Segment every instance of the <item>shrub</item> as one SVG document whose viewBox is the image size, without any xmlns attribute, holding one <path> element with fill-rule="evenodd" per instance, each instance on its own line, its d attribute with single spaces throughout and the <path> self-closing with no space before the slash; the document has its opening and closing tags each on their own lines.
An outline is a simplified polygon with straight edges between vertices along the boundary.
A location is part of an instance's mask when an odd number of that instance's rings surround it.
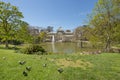
<svg viewBox="0 0 120 80">
<path fill-rule="evenodd" d="M 29 46 L 24 48 L 23 51 L 24 54 L 39 54 L 37 55 L 41 54 L 44 55 L 42 54 L 47 54 L 45 50 L 42 46 L 35 44 L 31 45 L 29 45 Z"/>
<path fill-rule="evenodd" d="M 52 52 L 48 52 L 47 54 L 51 55 L 55 53 Z"/>
</svg>

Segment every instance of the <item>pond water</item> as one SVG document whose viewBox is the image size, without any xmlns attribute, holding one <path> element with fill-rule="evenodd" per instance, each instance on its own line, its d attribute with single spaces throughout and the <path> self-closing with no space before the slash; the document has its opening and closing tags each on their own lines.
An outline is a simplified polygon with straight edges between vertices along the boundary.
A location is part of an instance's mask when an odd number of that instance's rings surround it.
<svg viewBox="0 0 120 80">
<path fill-rule="evenodd" d="M 78 43 L 68 42 L 65 43 L 61 42 L 56 42 L 54 43 L 51 42 L 47 43 L 43 43 L 42 45 L 48 52 L 61 53 L 73 53 L 80 52 L 81 48 L 80 50 L 80 47 Z"/>
</svg>

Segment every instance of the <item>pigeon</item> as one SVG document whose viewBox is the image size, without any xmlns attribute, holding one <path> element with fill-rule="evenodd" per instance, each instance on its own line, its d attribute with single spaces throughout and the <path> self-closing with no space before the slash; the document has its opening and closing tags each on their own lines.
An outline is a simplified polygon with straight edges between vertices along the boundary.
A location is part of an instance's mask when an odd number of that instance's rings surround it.
<svg viewBox="0 0 120 80">
<path fill-rule="evenodd" d="M 55 62 L 54 58 L 53 60 L 52 58 L 51 62 Z"/>
<path fill-rule="evenodd" d="M 58 72 L 61 73 L 63 72 L 63 69 L 62 68 L 58 68 Z"/>
<path fill-rule="evenodd" d="M 19 61 L 19 64 L 22 65 L 26 63 L 25 61 Z"/>
<path fill-rule="evenodd" d="M 5 58 L 7 57 L 3 57 L 3 60 L 7 59 Z"/>
<path fill-rule="evenodd" d="M 43 64 L 43 67 L 46 67 L 47 65 L 48 64 Z"/>
<path fill-rule="evenodd" d="M 68 61 L 72 61 L 72 59 L 68 58 L 65 59 Z"/>
<path fill-rule="evenodd" d="M 26 68 L 27 71 L 31 71 L 31 66 L 29 66 L 27 67 Z"/>
<path fill-rule="evenodd" d="M 23 75 L 25 76 L 29 76 L 28 75 L 26 71 L 23 71 Z"/>
</svg>

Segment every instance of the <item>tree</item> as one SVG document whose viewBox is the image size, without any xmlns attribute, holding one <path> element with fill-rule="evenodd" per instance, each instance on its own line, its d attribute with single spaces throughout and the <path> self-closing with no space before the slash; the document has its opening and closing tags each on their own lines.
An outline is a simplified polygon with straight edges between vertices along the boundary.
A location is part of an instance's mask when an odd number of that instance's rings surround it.
<svg viewBox="0 0 120 80">
<path fill-rule="evenodd" d="M 94 9 L 93 8 L 93 13 L 90 15 L 93 15 L 90 21 L 90 25 L 92 25 L 94 30 L 94 34 L 96 38 L 97 38 L 102 42 L 105 44 L 105 51 L 110 51 L 110 49 L 113 42 L 114 44 L 116 37 L 117 36 L 119 35 L 120 37 L 120 31 L 117 30 L 120 29 L 120 22 L 119 24 L 120 18 L 120 0 L 99 0 L 96 5 Z"/>
<path fill-rule="evenodd" d="M 53 31 L 53 27 L 52 26 L 48 26 L 47 29 L 48 32 L 52 32 Z"/>
<path fill-rule="evenodd" d="M 14 34 L 18 32 L 17 31 L 20 29 L 21 25 L 20 27 L 20 22 L 21 20 L 19 19 L 23 18 L 22 12 L 19 11 L 17 7 L 12 5 L 9 3 L 1 2 L 0 0 L 0 37 L 1 37 L 4 42 L 5 40 L 5 45 L 7 49 L 8 47 L 8 41 L 12 39 L 13 37 L 14 39 Z"/>
<path fill-rule="evenodd" d="M 29 30 L 29 24 L 24 21 L 20 21 L 19 24 L 20 28 L 17 30 L 16 34 L 13 35 L 17 35 L 13 38 L 16 40 L 30 43 L 33 43 L 31 42 L 33 37 L 30 35 Z"/>
<path fill-rule="evenodd" d="M 41 42 L 45 42 L 44 41 L 47 36 L 47 33 L 43 31 L 42 33 L 41 31 L 39 37 Z"/>
<path fill-rule="evenodd" d="M 80 26 L 76 28 L 75 32 L 76 40 L 80 40 L 80 47 L 83 48 L 83 40 L 84 42 L 87 38 L 89 34 L 90 27 L 87 25 L 82 25 L 84 26 Z"/>
</svg>

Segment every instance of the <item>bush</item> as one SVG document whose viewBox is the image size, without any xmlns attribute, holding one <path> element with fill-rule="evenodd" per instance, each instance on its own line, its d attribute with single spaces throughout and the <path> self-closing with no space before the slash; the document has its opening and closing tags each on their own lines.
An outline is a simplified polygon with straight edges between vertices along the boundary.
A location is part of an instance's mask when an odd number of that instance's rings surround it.
<svg viewBox="0 0 120 80">
<path fill-rule="evenodd" d="M 23 51 L 24 54 L 39 54 L 37 55 L 41 54 L 44 55 L 42 54 L 47 54 L 45 50 L 42 46 L 34 44 L 35 45 L 29 45 L 29 46 L 24 48 Z"/>
<path fill-rule="evenodd" d="M 9 42 L 12 44 L 15 45 L 20 45 L 24 42 L 16 40 L 13 40 Z"/>
</svg>

